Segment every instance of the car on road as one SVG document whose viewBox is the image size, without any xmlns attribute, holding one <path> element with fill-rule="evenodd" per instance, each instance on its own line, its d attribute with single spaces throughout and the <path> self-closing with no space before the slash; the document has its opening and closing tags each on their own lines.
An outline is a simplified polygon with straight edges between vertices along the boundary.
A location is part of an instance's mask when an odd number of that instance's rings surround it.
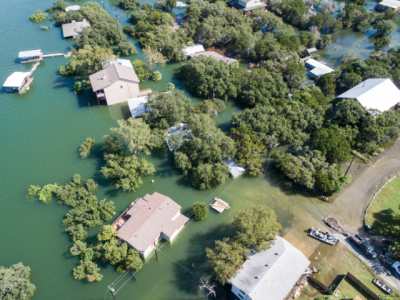
<svg viewBox="0 0 400 300">
<path fill-rule="evenodd" d="M 362 238 L 358 235 L 355 235 L 350 237 L 350 241 L 354 244 L 360 247 L 361 249 L 369 258 L 374 259 L 378 256 L 377 252 L 376 251 L 372 245 L 366 240 Z"/>
</svg>

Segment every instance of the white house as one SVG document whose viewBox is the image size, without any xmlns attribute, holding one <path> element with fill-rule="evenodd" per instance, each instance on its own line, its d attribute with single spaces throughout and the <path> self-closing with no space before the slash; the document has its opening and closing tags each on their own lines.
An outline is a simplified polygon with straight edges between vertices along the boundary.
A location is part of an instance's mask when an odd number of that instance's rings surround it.
<svg viewBox="0 0 400 300">
<path fill-rule="evenodd" d="M 90 27 L 90 23 L 85 19 L 84 18 L 82 22 L 76 22 L 74 19 L 71 23 L 63 24 L 62 25 L 62 29 L 64 38 L 75 38 L 79 36 L 83 29 L 84 28 Z"/>
<path fill-rule="evenodd" d="M 332 72 L 335 70 L 316 60 L 312 59 L 307 59 L 309 60 L 305 61 L 305 66 L 310 70 L 309 73 L 311 77 L 315 78 L 321 75 L 327 74 Z"/>
<path fill-rule="evenodd" d="M 235 6 L 236 8 L 241 9 L 246 12 L 247 11 L 253 10 L 254 9 L 267 7 L 263 0 L 232 0 L 226 3 L 231 6 Z"/>
<path fill-rule="evenodd" d="M 7 88 L 7 91 L 10 92 L 14 92 L 20 90 L 29 78 L 30 74 L 29 72 L 15 72 L 9 76 L 6 80 L 3 85 L 3 87 Z"/>
<path fill-rule="evenodd" d="M 243 269 L 239 270 L 235 277 L 231 279 L 232 285 L 231 291 L 241 300 L 283 300 L 292 290 L 301 277 L 306 271 L 310 263 L 303 253 L 284 239 L 278 236 L 271 248 L 264 251 L 253 254 L 243 263 Z"/>
<path fill-rule="evenodd" d="M 394 109 L 399 105 L 400 101 L 400 90 L 396 86 L 390 79 L 380 78 L 374 79 L 368 79 L 344 93 L 338 96 L 338 98 L 355 99 L 367 110 L 376 109 L 382 112 L 389 110 Z"/>
<path fill-rule="evenodd" d="M 164 238 L 172 242 L 189 219 L 180 213 L 181 206 L 168 197 L 154 191 L 153 195 L 146 194 L 143 198 L 137 199 L 113 224 L 114 228 L 121 233 L 117 237 L 126 242 L 131 246 L 139 251 L 144 258 L 150 254 L 159 240 Z"/>
<path fill-rule="evenodd" d="M 385 11 L 390 8 L 397 12 L 399 12 L 400 10 L 400 1 L 398 0 L 383 0 L 385 1 L 381 1 L 378 5 L 377 10 L 381 11 Z"/>
</svg>

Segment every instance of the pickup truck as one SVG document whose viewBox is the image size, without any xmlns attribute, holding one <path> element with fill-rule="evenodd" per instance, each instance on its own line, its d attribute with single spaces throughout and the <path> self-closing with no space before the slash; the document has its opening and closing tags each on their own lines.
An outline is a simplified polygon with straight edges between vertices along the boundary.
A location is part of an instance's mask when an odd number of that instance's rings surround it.
<svg viewBox="0 0 400 300">
<path fill-rule="evenodd" d="M 350 237 L 350 241 L 354 244 L 360 247 L 361 249 L 369 258 L 374 259 L 378 256 L 378 255 L 374 248 L 369 242 L 362 238 L 358 235 L 355 235 Z"/>
</svg>

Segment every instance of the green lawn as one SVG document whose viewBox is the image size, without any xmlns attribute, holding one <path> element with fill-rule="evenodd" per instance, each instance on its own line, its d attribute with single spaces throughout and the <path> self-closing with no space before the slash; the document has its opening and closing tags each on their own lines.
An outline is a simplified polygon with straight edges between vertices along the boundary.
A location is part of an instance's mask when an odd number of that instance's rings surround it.
<svg viewBox="0 0 400 300">
<path fill-rule="evenodd" d="M 365 221 L 367 225 L 371 225 L 372 228 L 369 231 L 369 233 L 374 235 L 389 236 L 399 238 L 400 236 L 400 208 L 399 210 L 400 202 L 400 177 L 397 177 L 385 186 L 375 198 L 373 202 L 368 211 L 368 214 Z"/>
</svg>

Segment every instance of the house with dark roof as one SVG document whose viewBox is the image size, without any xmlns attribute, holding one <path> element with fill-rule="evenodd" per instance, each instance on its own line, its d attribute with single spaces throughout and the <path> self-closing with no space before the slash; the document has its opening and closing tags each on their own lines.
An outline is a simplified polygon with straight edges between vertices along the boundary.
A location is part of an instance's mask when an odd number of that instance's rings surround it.
<svg viewBox="0 0 400 300">
<path fill-rule="evenodd" d="M 137 199 L 113 224 L 114 228 L 121 233 L 117 237 L 126 242 L 132 247 L 138 250 L 145 259 L 150 254 L 159 240 L 163 238 L 171 242 L 174 240 L 183 227 L 190 219 L 180 213 L 181 206 L 168 197 L 164 195 L 155 192 L 151 195 L 147 194 L 142 198 Z"/>
<path fill-rule="evenodd" d="M 293 290 L 298 288 L 298 283 L 306 278 L 307 269 L 311 262 L 305 257 L 303 253 L 283 238 L 278 236 L 271 248 L 264 251 L 254 253 L 243 263 L 243 268 L 239 270 L 235 277 L 231 279 L 232 285 L 231 291 L 241 300 L 283 300 L 289 298 L 288 296 L 292 295 Z"/>
<path fill-rule="evenodd" d="M 74 20 L 73 19 L 71 23 L 63 24 L 62 25 L 62 29 L 64 38 L 75 38 L 79 36 L 83 29 L 84 28 L 90 28 L 90 23 L 84 19 L 80 22 L 77 22 Z"/>
<path fill-rule="evenodd" d="M 93 91 L 96 95 L 100 106 L 100 101 L 106 101 L 107 105 L 111 105 L 125 102 L 129 99 L 140 97 L 139 84 L 139 80 L 133 68 L 128 66 L 117 64 L 110 64 L 107 68 L 89 76 Z"/>
<path fill-rule="evenodd" d="M 227 3 L 229 6 L 233 6 L 239 9 L 241 9 L 245 12 L 255 9 L 259 8 L 263 8 L 267 6 L 266 5 L 264 2 L 264 0 L 232 0 L 227 2 Z"/>
</svg>

